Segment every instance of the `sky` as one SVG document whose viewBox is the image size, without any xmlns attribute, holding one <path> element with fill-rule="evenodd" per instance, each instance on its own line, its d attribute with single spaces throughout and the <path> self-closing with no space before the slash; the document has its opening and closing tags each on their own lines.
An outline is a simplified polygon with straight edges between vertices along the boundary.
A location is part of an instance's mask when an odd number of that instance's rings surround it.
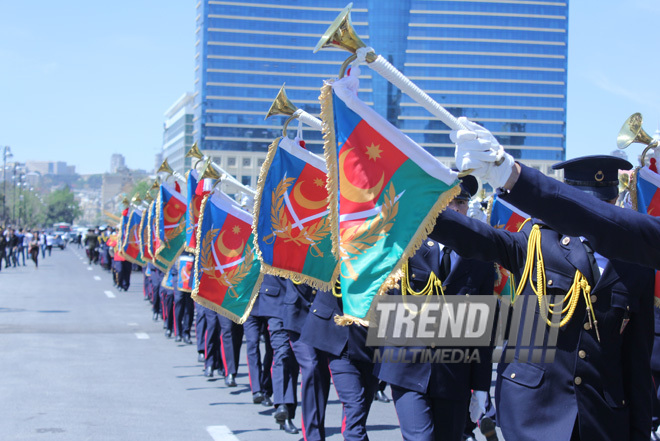
<svg viewBox="0 0 660 441">
<path fill-rule="evenodd" d="M 183 0 L 115 0 L 108 2 L 81 0 L 42 0 L 24 1 L 0 0 L 0 147 L 8 145 L 17 161 L 36 160 L 63 161 L 75 166 L 78 173 L 101 173 L 109 170 L 111 153 L 124 154 L 128 168 L 153 169 L 155 155 L 161 148 L 164 113 L 184 92 L 193 91 L 195 28 L 195 2 Z M 644 115 L 644 128 L 651 136 L 660 126 L 660 0 L 569 0 L 569 29 L 566 157 L 609 153 L 616 149 L 616 137 L 624 121 L 634 112 Z M 644 145 L 634 144 L 625 151 L 635 166 Z"/>
</svg>

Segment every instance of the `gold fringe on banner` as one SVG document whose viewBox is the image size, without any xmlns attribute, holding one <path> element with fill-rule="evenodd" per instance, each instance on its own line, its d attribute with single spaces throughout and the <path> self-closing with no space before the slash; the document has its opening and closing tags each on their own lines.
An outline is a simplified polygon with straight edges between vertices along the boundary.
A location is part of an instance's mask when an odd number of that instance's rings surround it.
<svg viewBox="0 0 660 441">
<path fill-rule="evenodd" d="M 257 183 L 256 193 L 254 199 L 252 232 L 254 233 L 253 242 L 258 259 L 261 263 L 263 269 L 263 259 L 261 251 L 259 247 L 258 241 L 257 224 L 261 208 L 261 202 L 263 195 L 266 177 L 276 153 L 279 143 L 282 138 L 278 137 L 272 142 L 268 148 L 267 155 L 261 167 Z"/>
<path fill-rule="evenodd" d="M 631 174 L 630 179 L 628 186 L 630 196 L 633 210 L 638 211 L 637 183 L 640 167 L 638 165 Z M 654 300 L 658 301 L 658 297 Z"/>
<path fill-rule="evenodd" d="M 323 85 L 319 99 L 321 104 L 321 118 L 323 122 L 322 130 L 324 141 L 324 156 L 328 172 L 327 171 L 326 187 L 329 197 L 329 215 L 331 227 L 332 248 L 332 252 L 336 259 L 340 261 L 339 240 L 339 232 L 338 193 L 339 191 L 337 178 L 338 174 L 336 143 L 334 121 L 334 114 L 332 102 L 332 85 L 335 80 L 326 80 Z"/>
</svg>

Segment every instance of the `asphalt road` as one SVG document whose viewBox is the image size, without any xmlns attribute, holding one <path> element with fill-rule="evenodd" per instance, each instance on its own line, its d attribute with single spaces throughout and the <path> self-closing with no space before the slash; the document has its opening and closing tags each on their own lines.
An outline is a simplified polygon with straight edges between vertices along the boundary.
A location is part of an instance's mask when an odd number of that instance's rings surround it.
<svg viewBox="0 0 660 441">
<path fill-rule="evenodd" d="M 30 260 L 26 266 L 0 270 L 0 440 L 67 440 L 141 440 L 207 440 L 211 441 L 302 440 L 302 435 L 289 435 L 280 430 L 272 416 L 274 409 L 252 404 L 243 347 L 236 388 L 227 388 L 221 378 L 205 379 L 194 347 L 165 338 L 161 322 L 151 321 L 150 303 L 143 300 L 142 274 L 133 272 L 130 291 L 120 292 L 113 288 L 110 274 L 96 265 L 89 267 L 82 250 L 73 245 L 65 250 L 53 249 L 52 256 L 41 259 L 38 270 Z M 393 405 L 374 402 L 368 421 L 368 432 L 372 440 L 401 440 L 397 417 Z M 341 441 L 341 405 L 332 389 L 326 419 L 327 440 Z M 300 428 L 299 410 L 294 423 Z"/>
</svg>

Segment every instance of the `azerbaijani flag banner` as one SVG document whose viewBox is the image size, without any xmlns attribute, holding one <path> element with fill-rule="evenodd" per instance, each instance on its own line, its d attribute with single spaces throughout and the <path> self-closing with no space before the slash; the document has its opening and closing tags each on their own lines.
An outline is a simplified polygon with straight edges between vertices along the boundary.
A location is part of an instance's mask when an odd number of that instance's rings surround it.
<svg viewBox="0 0 660 441">
<path fill-rule="evenodd" d="M 324 85 L 321 94 L 322 117 L 324 122 L 325 156 L 328 169 L 329 206 L 333 230 L 333 249 L 340 261 L 340 276 L 344 316 L 336 321 L 341 324 L 356 322 L 367 324 L 366 316 L 375 295 L 384 293 L 395 286 L 401 275 L 401 267 L 415 252 L 432 229 L 439 214 L 460 190 L 457 175 L 370 108 L 358 98 L 358 68 L 352 68 L 350 76 Z"/>
<path fill-rule="evenodd" d="M 185 251 L 194 253 L 196 246 L 196 232 L 198 223 L 200 206 L 204 195 L 203 192 L 203 183 L 199 181 L 199 175 L 197 171 L 193 169 L 188 175 L 187 186 L 187 203 L 186 226 L 186 234 Z"/>
<path fill-rule="evenodd" d="M 255 245 L 262 264 L 262 272 L 278 276 L 295 279 L 320 289 L 329 290 L 337 276 L 338 267 L 336 259 L 332 253 L 332 240 L 326 183 L 327 171 L 324 159 L 306 150 L 289 138 L 278 138 L 270 147 L 259 178 L 255 200 L 254 219 Z"/>
<path fill-rule="evenodd" d="M 648 167 L 636 168 L 633 176 L 634 186 L 632 186 L 633 190 L 631 197 L 634 209 L 639 212 L 648 214 L 656 217 L 660 217 L 660 175 L 652 170 Z M 656 306 L 660 308 L 660 273 L 656 270 L 655 279 L 655 296 L 654 301 Z"/>
<path fill-rule="evenodd" d="M 247 319 L 261 284 L 260 264 L 253 246 L 254 240 L 252 229 L 253 216 L 238 207 L 227 199 L 217 195 L 207 196 L 202 201 L 197 235 L 197 247 L 195 253 L 193 299 L 201 305 L 213 310 L 237 323 L 242 324 Z"/>
<path fill-rule="evenodd" d="M 149 221 L 152 208 L 155 204 L 155 201 L 152 201 L 147 209 L 143 213 L 138 230 L 138 232 L 140 239 L 140 258 L 145 262 L 150 262 L 153 258 L 150 249 L 150 240 Z"/>
<path fill-rule="evenodd" d="M 512 205 L 494 195 L 489 207 L 488 221 L 492 227 L 513 232 L 518 232 L 525 222 L 529 217 L 528 215 Z M 497 277 L 495 282 L 494 293 L 501 297 L 503 293 L 508 295 L 511 301 L 514 300 L 516 288 L 514 279 L 511 273 L 499 264 L 496 264 Z"/>
<path fill-rule="evenodd" d="M 128 219 L 127 232 L 124 238 L 121 247 L 121 255 L 130 262 L 141 266 L 146 263 L 141 258 L 141 245 L 139 229 L 143 215 L 142 210 L 135 208 L 131 213 Z"/>
<path fill-rule="evenodd" d="M 179 257 L 178 268 L 178 276 L 177 287 L 179 291 L 186 292 L 192 292 L 192 279 L 194 260 L 194 256 L 190 255 L 183 254 Z"/>
<path fill-rule="evenodd" d="M 187 209 L 185 198 L 174 188 L 165 183 L 160 186 L 160 191 L 157 200 L 157 207 L 156 211 L 157 217 L 155 224 L 159 241 L 159 246 L 155 249 L 154 254 L 155 259 L 168 268 L 174 264 L 179 255 L 183 250 L 186 238 L 185 231 L 185 216 Z"/>
<path fill-rule="evenodd" d="M 154 265 L 158 269 L 162 272 L 166 272 L 168 268 L 162 263 L 155 258 L 155 252 L 160 246 L 160 241 L 158 237 L 158 233 L 156 225 L 157 219 L 157 199 L 151 203 L 149 212 L 147 233 L 148 237 L 148 251 L 151 256 L 151 260 Z"/>
<path fill-rule="evenodd" d="M 124 241 L 125 240 L 128 223 L 128 209 L 124 209 L 122 212 L 120 223 L 118 227 L 118 235 L 117 239 L 116 252 L 121 252 Z"/>
</svg>

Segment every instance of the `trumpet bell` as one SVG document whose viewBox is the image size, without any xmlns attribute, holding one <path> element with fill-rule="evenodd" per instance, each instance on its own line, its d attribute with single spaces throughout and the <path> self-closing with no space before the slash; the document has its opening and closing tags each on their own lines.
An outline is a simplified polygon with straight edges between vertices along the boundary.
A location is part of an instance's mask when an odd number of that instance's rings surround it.
<svg viewBox="0 0 660 441">
<path fill-rule="evenodd" d="M 131 202 L 132 204 L 136 205 L 140 205 L 141 201 L 142 203 L 142 198 L 137 194 L 136 194 L 132 197 Z"/>
<path fill-rule="evenodd" d="M 643 130 L 642 125 L 643 119 L 641 113 L 635 113 L 628 118 L 624 123 L 617 137 L 617 147 L 620 149 L 624 149 L 633 143 L 641 143 L 648 146 L 655 140 Z"/>
<path fill-rule="evenodd" d="M 186 158 L 190 157 L 191 158 L 203 159 L 203 155 L 198 146 L 196 140 L 190 149 L 185 155 Z"/>
<path fill-rule="evenodd" d="M 356 33 L 351 22 L 350 12 L 354 3 L 349 3 L 341 12 L 330 26 L 325 32 L 317 44 L 314 49 L 314 53 L 318 52 L 321 48 L 337 47 L 348 51 L 355 54 L 358 49 L 366 46 Z"/>
<path fill-rule="evenodd" d="M 283 84 L 265 117 L 267 120 L 270 116 L 277 115 L 285 115 L 292 116 L 298 109 L 288 98 Z"/>
<path fill-rule="evenodd" d="M 215 169 L 212 165 L 212 162 L 210 158 L 206 161 L 206 162 L 202 171 L 199 177 L 200 180 L 205 179 L 212 179 L 216 180 L 220 178 L 221 177 L 220 175 Z"/>
<path fill-rule="evenodd" d="M 156 179 L 153 183 L 151 187 L 149 188 L 148 192 L 150 192 L 153 190 L 158 190 L 160 187 L 160 180 L 158 179 Z"/>
<path fill-rule="evenodd" d="M 165 173 L 169 175 L 173 175 L 173 170 L 169 164 L 167 159 L 165 159 L 162 163 L 157 171 L 157 173 Z"/>
</svg>

